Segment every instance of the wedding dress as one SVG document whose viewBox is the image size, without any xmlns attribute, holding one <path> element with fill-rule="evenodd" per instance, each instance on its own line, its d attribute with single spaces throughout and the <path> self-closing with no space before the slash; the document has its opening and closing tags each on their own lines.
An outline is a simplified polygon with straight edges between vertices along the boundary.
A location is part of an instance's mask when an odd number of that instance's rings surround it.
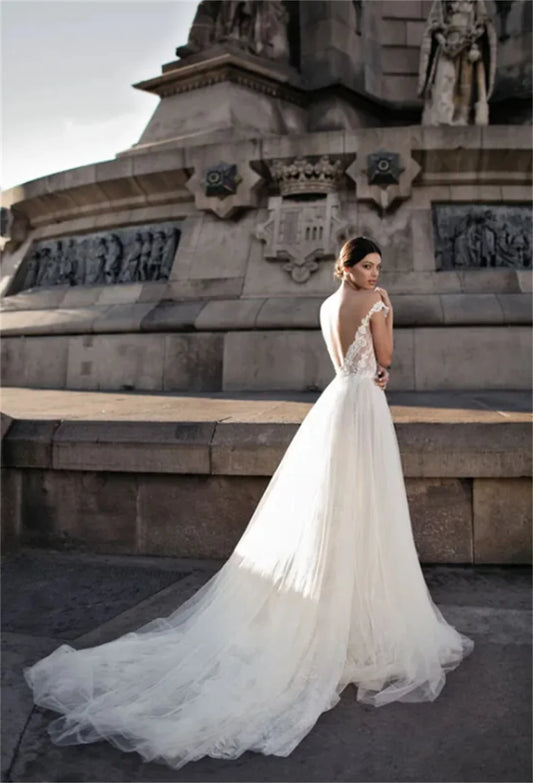
<svg viewBox="0 0 533 783">
<path fill-rule="evenodd" d="M 234 759 L 247 750 L 287 757 L 325 711 L 335 706 L 345 685 L 357 685 L 357 700 L 380 707 L 394 701 L 434 701 L 444 685 L 446 672 L 456 667 L 473 648 L 473 642 L 448 624 L 430 597 L 415 550 L 396 435 L 384 391 L 375 384 L 376 363 L 369 320 L 379 309 L 390 309 L 380 300 L 365 315 L 335 376 L 308 413 L 284 455 L 234 551 L 222 568 L 193 596 L 173 612 L 101 646 L 77 650 L 65 644 L 23 671 L 37 704 L 64 714 L 47 725 L 52 741 L 60 745 L 106 740 L 124 751 L 136 751 L 147 761 L 158 761 L 176 769 L 203 756 Z M 324 309 L 322 305 L 321 326 L 326 339 Z"/>
</svg>

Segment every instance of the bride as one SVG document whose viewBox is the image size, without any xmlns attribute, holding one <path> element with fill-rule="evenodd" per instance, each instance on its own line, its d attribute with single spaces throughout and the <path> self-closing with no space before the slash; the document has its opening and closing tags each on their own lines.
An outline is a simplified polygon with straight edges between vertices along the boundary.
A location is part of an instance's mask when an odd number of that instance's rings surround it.
<svg viewBox="0 0 533 783">
<path fill-rule="evenodd" d="M 319 323 L 337 374 L 308 413 L 277 468 L 231 557 L 199 591 L 173 612 L 101 646 L 77 650 L 65 644 L 23 671 L 37 704 L 63 714 L 47 726 L 53 743 L 64 745 L 106 740 L 124 751 L 136 751 L 147 761 L 158 761 L 176 769 L 203 756 L 234 759 L 247 750 L 287 757 L 314 725 L 321 713 L 334 707 L 346 685 L 354 683 L 359 701 L 379 707 L 394 701 L 431 701 L 437 698 L 450 671 L 473 649 L 473 642 L 447 623 L 429 594 L 416 553 L 395 430 L 384 392 L 393 350 L 393 308 L 385 290 L 376 286 L 382 265 L 379 245 L 362 236 L 344 243 L 334 271 L 342 284 L 322 305 Z"/>
</svg>

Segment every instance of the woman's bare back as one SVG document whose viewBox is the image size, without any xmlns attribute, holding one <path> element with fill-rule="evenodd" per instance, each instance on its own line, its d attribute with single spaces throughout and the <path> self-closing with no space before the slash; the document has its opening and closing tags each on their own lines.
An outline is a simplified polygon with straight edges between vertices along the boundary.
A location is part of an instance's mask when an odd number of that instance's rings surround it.
<svg viewBox="0 0 533 783">
<path fill-rule="evenodd" d="M 353 291 L 341 285 L 338 290 L 322 303 L 320 311 L 320 323 L 322 332 L 328 351 L 333 363 L 337 368 L 341 366 L 348 349 L 354 340 L 358 328 L 374 303 L 382 299 L 377 291 Z"/>
</svg>

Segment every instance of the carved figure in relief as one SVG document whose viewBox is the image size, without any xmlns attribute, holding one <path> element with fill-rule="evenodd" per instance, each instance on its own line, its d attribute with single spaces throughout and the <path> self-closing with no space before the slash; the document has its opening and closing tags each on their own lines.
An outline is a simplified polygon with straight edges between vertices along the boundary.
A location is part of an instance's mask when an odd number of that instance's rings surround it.
<svg viewBox="0 0 533 783">
<path fill-rule="evenodd" d="M 147 272 L 147 280 L 156 280 L 159 276 L 164 254 L 166 234 L 164 231 L 157 231 L 154 235 L 152 247 L 152 251 Z"/>
<path fill-rule="evenodd" d="M 434 0 L 422 42 L 419 72 L 418 95 L 424 98 L 422 125 L 467 125 L 472 122 L 477 125 L 487 125 L 489 120 L 488 101 L 493 90 L 496 66 L 497 38 L 493 22 L 487 11 L 484 0 Z"/>
<path fill-rule="evenodd" d="M 161 280 L 168 277 L 179 239 L 179 230 L 164 224 L 154 224 L 153 226 L 117 229 L 111 233 L 87 235 L 80 237 L 63 237 L 39 242 L 29 250 L 17 275 L 16 292 L 42 286 L 50 287 L 60 285 L 97 285 Z"/>
<path fill-rule="evenodd" d="M 107 241 L 107 254 L 105 260 L 103 275 L 105 283 L 114 283 L 119 276 L 123 251 L 122 244 L 119 239 L 115 234 L 111 234 Z"/>
<path fill-rule="evenodd" d="M 139 280 L 147 280 L 152 251 L 152 245 L 153 237 L 151 232 L 148 231 L 142 234 L 142 244 L 139 271 Z"/>
<path fill-rule="evenodd" d="M 25 275 L 21 290 L 33 288 L 37 284 L 39 273 L 41 257 L 41 254 L 38 249 L 35 249 L 28 261 Z"/>
<path fill-rule="evenodd" d="M 121 274 L 120 278 L 120 282 L 134 282 L 139 280 L 140 264 L 142 249 L 142 234 L 137 231 L 132 241 L 129 245 L 127 254 Z"/>
<path fill-rule="evenodd" d="M 215 2 L 211 0 L 202 0 L 198 7 L 195 18 L 191 27 L 187 44 L 176 49 L 176 54 L 183 58 L 202 51 L 217 43 L 231 42 L 239 48 L 265 58 L 289 61 L 288 25 L 289 15 L 281 0 L 227 0 Z"/>
</svg>

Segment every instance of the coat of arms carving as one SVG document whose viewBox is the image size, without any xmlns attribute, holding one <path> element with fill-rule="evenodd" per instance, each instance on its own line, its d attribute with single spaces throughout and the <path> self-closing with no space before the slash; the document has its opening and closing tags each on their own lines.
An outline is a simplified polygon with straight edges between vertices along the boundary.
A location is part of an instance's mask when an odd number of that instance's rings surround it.
<svg viewBox="0 0 533 783">
<path fill-rule="evenodd" d="M 283 269 L 289 274 L 295 283 L 304 284 L 318 268 L 320 261 L 333 260 L 336 256 L 340 245 L 350 228 L 349 224 L 342 218 L 339 196 L 335 193 L 329 193 L 324 197 L 308 201 L 294 200 L 276 196 L 269 199 L 268 207 L 270 214 L 268 219 L 256 228 L 255 236 L 266 243 L 264 255 L 266 260 L 283 262 Z"/>
</svg>

